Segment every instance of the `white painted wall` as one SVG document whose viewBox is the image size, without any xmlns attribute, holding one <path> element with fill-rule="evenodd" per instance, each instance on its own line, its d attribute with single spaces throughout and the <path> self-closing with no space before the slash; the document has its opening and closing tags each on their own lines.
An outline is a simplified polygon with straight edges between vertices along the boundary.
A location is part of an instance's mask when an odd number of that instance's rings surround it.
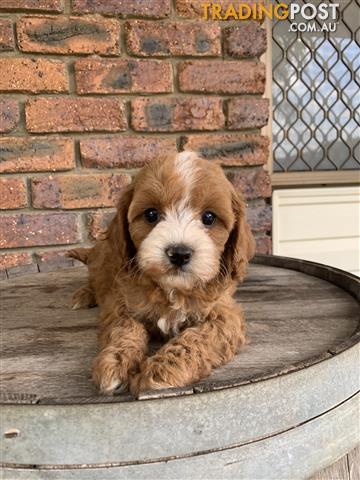
<svg viewBox="0 0 360 480">
<path fill-rule="evenodd" d="M 360 186 L 354 187 L 346 186 L 344 187 L 330 187 L 275 190 L 273 194 L 273 254 L 301 258 L 341 268 L 360 276 Z"/>
</svg>

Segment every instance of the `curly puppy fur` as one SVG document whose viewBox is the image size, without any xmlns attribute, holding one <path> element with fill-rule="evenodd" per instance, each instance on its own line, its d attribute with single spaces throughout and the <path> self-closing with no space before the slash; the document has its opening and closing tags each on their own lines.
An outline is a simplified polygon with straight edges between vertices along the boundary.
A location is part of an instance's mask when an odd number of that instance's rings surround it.
<svg viewBox="0 0 360 480">
<path fill-rule="evenodd" d="M 143 390 L 185 386 L 209 375 L 212 369 L 221 366 L 232 359 L 240 345 L 244 343 L 244 318 L 240 307 L 232 298 L 237 282 L 244 278 L 248 262 L 254 253 L 254 241 L 246 220 L 244 201 L 226 178 L 220 166 L 214 162 L 203 159 L 193 152 L 188 151 L 160 158 L 146 165 L 122 194 L 116 214 L 103 238 L 91 248 L 72 250 L 69 255 L 87 264 L 89 272 L 89 284 L 74 293 L 73 308 L 85 308 L 98 304 L 101 309 L 99 340 L 100 349 L 93 366 L 93 380 L 101 392 L 108 393 L 128 388 L 136 396 Z M 191 258 L 181 265 L 174 264 L 168 252 L 179 245 L 184 246 L 191 252 Z M 168 340 L 155 354 L 148 356 L 148 343 L 151 336 L 160 333 Z M 215 222 L 210 225 L 204 225 L 203 212 L 215 213 Z M 155 208 L 159 219 L 150 222 L 143 213 Z"/>
</svg>

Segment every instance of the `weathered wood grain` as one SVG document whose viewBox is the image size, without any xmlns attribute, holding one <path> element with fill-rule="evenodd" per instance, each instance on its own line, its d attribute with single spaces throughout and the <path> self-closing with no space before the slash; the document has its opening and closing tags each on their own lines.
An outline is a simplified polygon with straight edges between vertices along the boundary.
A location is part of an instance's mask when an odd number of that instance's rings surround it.
<svg viewBox="0 0 360 480">
<path fill-rule="evenodd" d="M 333 464 L 317 473 L 307 480 L 360 480 L 360 446 L 358 446 Z"/>
<path fill-rule="evenodd" d="M 319 472 L 308 480 L 350 480 L 347 455 L 345 455 L 340 459 L 332 465 L 323 470 Z"/>
<path fill-rule="evenodd" d="M 129 394 L 121 394 L 115 397 L 101 397 L 95 391 L 90 380 L 91 361 L 96 353 L 96 337 L 98 309 L 72 311 L 69 306 L 72 292 L 86 280 L 86 269 L 71 268 L 52 272 L 19 275 L 19 271 L 12 277 L 2 282 L 2 328 L 4 341 L 2 351 L 1 392 L 9 398 L 23 398 L 34 395 L 39 403 L 72 403 L 129 401 Z M 236 297 L 242 305 L 246 315 L 249 344 L 245 346 L 231 363 L 214 371 L 211 376 L 190 387 L 176 391 L 179 395 L 220 389 L 262 380 L 309 366 L 341 351 L 352 338 L 359 341 L 355 333 L 359 326 L 359 309 L 357 301 L 343 289 L 325 280 L 297 271 L 265 265 L 255 264 L 250 267 L 249 275 L 244 284 L 239 287 Z M 159 398 L 159 392 L 145 392 L 144 398 Z M 170 390 L 160 393 L 164 397 L 173 396 L 176 392 Z"/>
<path fill-rule="evenodd" d="M 349 473 L 350 480 L 359 480 L 360 478 L 360 444 L 358 447 L 350 452 L 349 453 L 347 457 Z M 360 443 L 360 439 L 359 437 L 359 441 Z"/>
<path fill-rule="evenodd" d="M 253 258 L 252 263 L 256 264 L 267 265 L 294 270 L 324 279 L 344 289 L 353 295 L 355 298 L 360 299 L 360 286 L 359 277 L 356 276 L 350 273 L 336 268 L 310 261 L 275 255 L 266 255 L 258 254 Z"/>
</svg>

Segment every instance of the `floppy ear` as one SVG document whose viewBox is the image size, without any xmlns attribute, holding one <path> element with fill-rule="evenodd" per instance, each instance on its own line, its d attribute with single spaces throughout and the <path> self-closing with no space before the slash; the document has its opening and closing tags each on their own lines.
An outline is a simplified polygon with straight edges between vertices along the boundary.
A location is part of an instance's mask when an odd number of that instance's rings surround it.
<svg viewBox="0 0 360 480">
<path fill-rule="evenodd" d="M 242 195 L 233 190 L 232 206 L 235 217 L 235 223 L 225 247 L 223 258 L 224 263 L 228 272 L 232 279 L 241 281 L 244 279 L 247 269 L 248 262 L 255 255 L 255 241 L 246 219 L 246 207 Z"/>
<path fill-rule="evenodd" d="M 111 222 L 108 228 L 106 237 L 113 251 L 114 259 L 115 263 L 118 260 L 121 266 L 129 266 L 128 262 L 135 256 L 136 250 L 131 238 L 129 231 L 129 225 L 127 215 L 133 196 L 134 187 L 130 185 L 125 188 L 118 203 L 116 215 Z"/>
</svg>

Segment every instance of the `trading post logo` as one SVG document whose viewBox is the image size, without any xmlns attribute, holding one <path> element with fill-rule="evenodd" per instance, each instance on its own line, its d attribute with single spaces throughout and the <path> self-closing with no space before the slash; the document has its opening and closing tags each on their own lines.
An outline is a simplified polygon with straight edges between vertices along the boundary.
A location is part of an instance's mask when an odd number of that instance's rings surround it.
<svg viewBox="0 0 360 480">
<path fill-rule="evenodd" d="M 336 31 L 339 15 L 339 4 L 329 3 L 320 3 L 316 5 L 310 2 L 304 4 L 300 4 L 296 1 L 287 3 L 275 3 L 265 0 L 264 3 L 257 3 L 225 2 L 221 3 L 213 2 L 205 2 L 201 4 L 203 19 L 208 20 L 263 20 L 265 18 L 290 21 L 289 31 L 311 32 L 324 31 L 332 32 Z"/>
</svg>

